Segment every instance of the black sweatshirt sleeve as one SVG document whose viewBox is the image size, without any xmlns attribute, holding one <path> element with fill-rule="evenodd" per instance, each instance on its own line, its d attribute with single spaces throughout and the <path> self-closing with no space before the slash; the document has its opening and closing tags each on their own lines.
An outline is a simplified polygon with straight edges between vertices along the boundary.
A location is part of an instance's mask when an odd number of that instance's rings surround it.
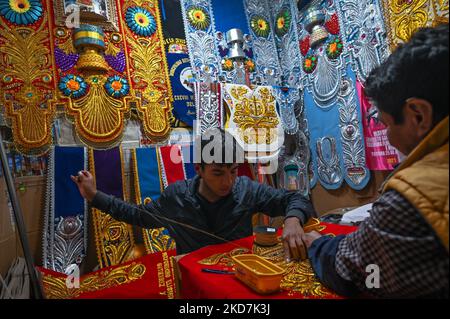
<svg viewBox="0 0 450 319">
<path fill-rule="evenodd" d="M 161 200 L 164 200 L 163 196 L 159 199 L 146 205 L 136 205 L 128 203 L 111 195 L 108 195 L 98 190 L 91 204 L 94 207 L 110 215 L 118 221 L 124 222 L 133 225 L 139 226 L 143 228 L 158 228 L 166 226 L 164 222 L 160 217 L 162 213 Z"/>
</svg>

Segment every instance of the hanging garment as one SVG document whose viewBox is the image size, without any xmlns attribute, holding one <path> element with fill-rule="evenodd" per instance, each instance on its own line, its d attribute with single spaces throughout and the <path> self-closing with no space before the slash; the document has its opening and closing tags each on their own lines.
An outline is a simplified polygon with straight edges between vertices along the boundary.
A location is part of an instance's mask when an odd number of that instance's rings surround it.
<svg viewBox="0 0 450 319">
<path fill-rule="evenodd" d="M 353 189 L 360 190 L 366 186 L 370 179 L 370 172 L 366 166 L 365 149 L 361 112 L 356 90 L 356 77 L 350 66 L 348 66 L 346 75 L 343 79 L 343 84 L 335 104 L 327 109 L 318 108 L 309 92 L 305 92 L 305 109 L 309 132 L 312 163 L 315 174 L 311 183 L 313 188 L 318 181 L 327 189 L 339 189 L 344 181 Z M 324 125 L 324 123 L 336 123 L 336 125 Z"/>
<path fill-rule="evenodd" d="M 194 85 L 195 89 L 195 94 L 197 117 L 196 128 L 195 135 L 203 135 L 208 129 L 217 128 L 223 128 L 224 122 L 223 96 L 221 83 L 212 83 L 212 84 L 196 82 Z"/>
<path fill-rule="evenodd" d="M 123 35 L 124 41 L 129 49 L 127 52 L 128 71 L 133 80 L 130 87 L 135 91 L 135 105 L 139 113 L 143 126 L 143 130 L 149 139 L 159 140 L 166 138 L 170 131 L 170 112 L 172 108 L 173 94 L 169 75 L 168 66 L 161 23 L 160 0 L 155 0 L 141 1 L 121 0 L 122 4 L 122 10 L 125 14 L 125 21 Z M 144 22 L 142 26 L 139 22 L 143 18 Z"/>
<path fill-rule="evenodd" d="M 348 0 L 344 1 L 335 1 L 336 10 L 338 15 L 341 28 L 342 29 L 341 36 L 344 46 L 348 51 L 351 62 L 357 75 L 358 81 L 365 82 L 371 71 L 377 66 L 387 59 L 389 52 L 386 31 L 383 19 L 381 3 L 385 1 L 373 0 Z"/>
<path fill-rule="evenodd" d="M 282 73 L 282 80 L 283 85 L 293 88 L 299 88 L 301 85 L 301 64 L 293 61 L 301 61 L 299 46 L 299 41 L 296 28 L 297 27 L 293 12 L 298 12 L 296 1 L 286 0 L 281 0 L 279 1 L 271 1 L 273 15 L 275 19 L 273 27 L 275 31 L 274 33 L 275 39 L 279 54 L 280 66 Z"/>
<path fill-rule="evenodd" d="M 0 89 L 2 95 L 0 108 L 5 110 L 4 115 L 11 123 L 14 144 L 20 152 L 31 155 L 42 154 L 48 151 L 52 143 L 52 123 L 55 117 L 56 107 L 54 103 L 56 87 L 56 68 L 52 56 L 53 34 L 52 30 L 51 3 L 47 1 L 34 1 L 29 3 L 24 12 L 13 2 L 2 2 L 0 16 L 0 45 L 3 58 L 0 61 L 0 73 L 2 78 Z"/>
<path fill-rule="evenodd" d="M 226 128 L 235 138 L 240 145 L 247 153 L 247 158 L 258 158 L 266 160 L 277 156 L 281 147 L 284 142 L 284 132 L 282 122 L 276 110 L 276 101 L 272 87 L 261 86 L 253 90 L 246 86 L 238 85 L 224 84 L 224 99 L 230 111 L 230 116 Z"/>
<path fill-rule="evenodd" d="M 305 113 L 308 125 L 313 171 L 311 182 L 313 188 L 318 181 L 327 189 L 338 189 L 344 181 L 353 189 L 362 190 L 370 180 L 370 172 L 366 165 L 362 117 L 356 87 L 357 75 L 363 79 L 370 70 L 380 62 L 383 56 L 381 52 L 383 43 L 377 36 L 383 32 L 377 29 L 377 20 L 372 20 L 375 7 L 369 6 L 362 12 L 347 4 L 338 5 L 336 1 L 317 1 L 305 6 L 301 12 L 295 10 L 294 17 L 296 21 L 302 69 L 301 75 L 304 91 Z M 352 25 L 363 25 L 369 33 L 365 34 L 363 30 L 342 25 L 348 22 Z M 368 40 L 374 47 L 370 56 L 364 53 Z M 368 36 L 368 39 L 357 39 L 350 34 L 351 30 L 361 36 Z M 343 13 L 357 12 L 356 16 L 347 16 Z M 358 21 L 362 16 L 364 21 Z M 375 38 L 378 42 L 370 40 Z"/>
</svg>

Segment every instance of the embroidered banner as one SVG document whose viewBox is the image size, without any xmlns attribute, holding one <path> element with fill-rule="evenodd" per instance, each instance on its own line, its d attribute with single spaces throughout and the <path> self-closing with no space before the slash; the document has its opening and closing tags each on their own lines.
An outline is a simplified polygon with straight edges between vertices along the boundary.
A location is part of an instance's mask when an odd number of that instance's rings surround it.
<svg viewBox="0 0 450 319">
<path fill-rule="evenodd" d="M 87 169 L 88 160 L 87 155 L 87 149 L 79 147 L 61 147 L 55 146 L 50 153 L 47 186 L 47 192 L 44 222 L 43 241 L 43 265 L 45 268 L 64 273 L 69 266 L 75 264 L 80 266 L 87 252 L 88 227 L 87 202 L 82 198 L 76 185 L 69 176 L 73 175 L 76 176 L 79 171 Z"/>
<path fill-rule="evenodd" d="M 159 5 L 161 12 L 161 18 L 164 41 L 165 41 L 165 49 L 166 53 L 188 54 L 185 31 L 184 33 L 183 17 L 181 9 L 181 0 L 159 0 Z"/>
<path fill-rule="evenodd" d="M 415 0 L 413 1 L 382 1 L 385 22 L 391 51 L 392 51 L 401 43 L 407 42 L 415 31 L 421 27 L 432 26 L 449 22 L 449 0 Z"/>
<path fill-rule="evenodd" d="M 163 39 L 163 33 L 161 25 L 161 15 L 158 0 L 141 1 L 135 0 L 120 0 L 124 23 L 122 36 L 127 47 L 126 54 L 128 63 L 128 72 L 132 78 L 131 87 L 133 95 L 137 97 L 135 104 L 141 118 L 144 132 L 150 139 L 157 140 L 166 138 L 170 130 L 170 124 L 169 120 L 173 97 Z"/>
<path fill-rule="evenodd" d="M 129 111 L 135 103 L 134 98 L 130 94 L 130 80 L 125 47 L 123 41 L 122 28 L 119 16 L 120 6 L 113 0 L 102 1 L 104 17 L 97 23 L 88 24 L 84 17 L 85 11 L 81 13 L 82 24 L 78 27 L 71 27 L 66 22 L 71 20 L 68 16 L 67 1 L 57 0 L 54 4 L 56 25 L 52 26 L 55 38 L 54 59 L 58 68 L 58 99 L 55 103 L 57 107 L 65 110 L 67 115 L 75 125 L 75 131 L 83 143 L 97 149 L 106 149 L 114 147 L 121 141 Z"/>
<path fill-rule="evenodd" d="M 115 220 L 110 216 L 94 208 L 92 211 L 98 259 L 101 268 L 120 264 L 129 260 L 134 246 L 134 239 L 132 226 L 126 224 Z M 105 193 L 126 201 L 128 198 L 125 189 L 125 180 L 122 148 L 115 148 L 107 151 L 91 150 L 89 152 L 90 168 L 94 176 L 97 189 Z"/>
<path fill-rule="evenodd" d="M 224 124 L 224 116 L 222 90 L 222 85 L 219 83 L 212 83 L 212 84 L 196 82 L 194 86 L 195 88 L 195 96 L 197 116 L 197 120 L 196 135 L 203 135 L 208 129 L 215 128 L 222 128 Z"/>
<path fill-rule="evenodd" d="M 266 155 L 272 156 L 277 155 L 284 142 L 284 132 L 282 122 L 276 110 L 276 100 L 272 87 L 260 86 L 253 90 L 246 86 L 229 84 L 223 85 L 224 93 L 224 98 L 230 110 L 230 120 L 228 121 L 227 130 L 234 136 L 237 141 L 250 157 Z"/>
<path fill-rule="evenodd" d="M 297 12 L 297 2 L 288 0 L 280 0 L 276 1 L 271 1 L 274 19 L 273 23 L 275 39 L 279 54 L 280 66 L 282 73 L 282 84 L 294 88 L 300 87 L 300 79 L 301 69 L 300 64 L 294 63 L 292 61 L 300 61 L 299 41 L 297 36 L 295 20 L 291 12 Z"/>
<path fill-rule="evenodd" d="M 370 179 L 370 172 L 367 168 L 365 157 L 365 147 L 359 102 L 355 88 L 356 76 L 349 65 L 343 82 L 346 89 L 339 93 L 337 103 L 332 107 L 325 110 L 317 107 L 311 95 L 306 91 L 305 96 L 306 117 L 308 121 L 308 127 L 310 135 L 310 147 L 312 151 L 311 155 L 313 168 L 315 173 L 311 182 L 312 188 L 318 180 L 326 189 L 338 189 L 344 180 L 354 189 L 359 190 L 364 188 Z M 323 125 L 323 123 L 335 123 L 338 125 Z"/>
<path fill-rule="evenodd" d="M 74 118 L 75 126 L 78 137 L 87 145 L 97 148 L 109 148 L 119 143 L 122 137 L 125 123 L 125 114 L 130 110 L 129 98 L 121 99 L 129 84 L 125 78 L 118 76 L 107 77 L 102 75 L 96 75 L 84 77 L 79 75 L 69 74 L 60 79 L 59 89 L 68 97 L 67 108 L 67 112 L 69 116 Z M 125 91 L 116 95 L 112 89 L 109 93 L 105 87 L 122 87 Z M 79 88 L 79 94 L 72 91 L 74 87 Z"/>
<path fill-rule="evenodd" d="M 170 78 L 173 94 L 173 114 L 176 119 L 191 127 L 196 116 L 193 90 L 192 83 L 194 79 L 187 49 L 186 36 L 184 30 L 183 19 L 180 0 L 159 0 L 160 6 L 163 35 L 165 43 L 165 52 L 166 50 Z"/>
<path fill-rule="evenodd" d="M 280 115 L 283 124 L 284 130 L 287 134 L 292 135 L 296 135 L 299 129 L 299 124 L 296 117 L 294 112 L 295 104 L 300 101 L 300 91 L 297 89 L 293 89 L 278 87 L 274 87 L 274 91 L 277 102 Z"/>
<path fill-rule="evenodd" d="M 364 82 L 372 70 L 374 68 L 383 62 L 388 57 L 389 53 L 388 44 L 386 40 L 386 32 L 383 19 L 380 1 L 376 0 L 349 0 L 345 1 L 335 1 L 340 23 L 342 27 L 342 38 L 344 45 L 348 50 L 351 62 L 354 66 L 359 81 Z"/>
<path fill-rule="evenodd" d="M 282 70 L 279 62 L 273 29 L 269 0 L 241 0 L 244 2 L 247 18 L 250 28 L 250 34 L 253 40 L 251 44 L 255 55 L 255 63 L 257 67 L 257 84 L 268 85 L 281 85 L 281 78 Z"/>
<path fill-rule="evenodd" d="M 169 67 L 169 72 L 173 93 L 173 115 L 179 120 L 191 127 L 193 126 L 193 123 L 196 118 L 196 112 L 194 96 L 193 81 L 193 76 L 188 54 L 168 53 L 167 56 Z"/>
<path fill-rule="evenodd" d="M 28 5 L 23 8 L 19 7 L 20 3 L 13 1 L 1 1 L 0 6 L 0 109 L 5 108 L 5 115 L 11 122 L 14 142 L 18 151 L 27 154 L 41 154 L 47 151 L 52 142 L 51 130 L 56 108 L 52 103 L 55 98 L 54 94 L 56 86 L 55 81 L 56 75 L 51 54 L 53 50 L 53 42 L 51 28 L 51 1 L 46 0 L 26 1 Z"/>
<path fill-rule="evenodd" d="M 270 85 L 281 84 L 279 80 L 281 72 L 276 51 L 276 46 L 271 27 L 270 11 L 267 1 L 255 0 L 232 0 L 228 1 L 214 0 L 182 0 L 183 16 L 189 51 L 196 81 L 207 82 L 222 82 L 243 84 L 249 81 L 254 84 L 261 84 Z M 226 34 L 232 28 L 239 28 L 244 34 L 240 44 L 243 61 L 232 61 L 230 54 L 230 47 Z"/>
<path fill-rule="evenodd" d="M 158 200 L 164 188 L 161 175 L 161 168 L 159 154 L 159 150 L 156 148 L 140 148 L 132 151 L 134 167 L 134 175 L 136 195 L 136 201 L 138 205 L 144 204 L 148 204 L 149 202 Z M 143 237 L 147 253 L 152 253 L 170 250 L 175 248 L 175 243 L 165 228 L 159 228 L 157 229 L 143 229 Z"/>
<path fill-rule="evenodd" d="M 336 101 L 341 85 L 341 81 L 345 73 L 346 63 L 343 44 L 341 38 L 341 30 L 336 10 L 334 6 L 334 1 L 322 1 L 314 2 L 304 8 L 302 12 L 294 11 L 294 15 L 297 27 L 297 35 L 300 45 L 300 60 L 297 64 L 301 65 L 301 87 L 308 91 L 312 96 L 317 107 L 328 108 L 332 106 Z"/>
<path fill-rule="evenodd" d="M 302 69 L 301 77 L 304 94 L 306 117 L 308 124 L 307 132 L 302 131 L 309 134 L 312 160 L 311 188 L 318 180 L 326 189 L 335 189 L 340 188 L 344 179 L 352 189 L 361 190 L 366 186 L 370 178 L 370 172 L 366 166 L 361 112 L 356 90 L 356 76 L 353 69 L 357 69 L 361 77 L 366 76 L 367 72 L 380 60 L 371 56 L 365 56 L 363 51 L 353 51 L 355 59 L 351 60 L 349 51 L 353 42 L 361 47 L 366 44 L 362 39 L 356 40 L 347 33 L 351 30 L 349 26 L 342 27 L 339 20 L 340 9 L 336 5 L 336 1 L 317 1 L 305 6 L 301 12 L 296 11 L 294 15 L 297 26 L 297 35 L 300 41 L 300 53 Z M 362 23 L 357 17 L 349 17 L 345 16 L 346 22 L 355 24 Z M 343 5 L 342 12 L 355 12 L 355 7 Z M 369 37 L 374 38 L 380 34 L 374 25 Z M 357 63 L 368 63 L 369 60 L 371 65 L 364 64 L 358 69 Z M 377 43 L 372 43 L 374 47 L 372 53 L 377 50 Z M 346 41 L 341 40 L 345 35 Z"/>
<path fill-rule="evenodd" d="M 363 88 L 360 82 L 357 82 L 357 88 L 361 104 L 363 120 L 364 133 L 366 148 L 365 152 L 366 152 L 367 165 L 370 170 L 393 170 L 396 165 L 400 162 L 400 159 L 397 150 L 390 145 L 387 135 L 387 129 L 383 123 L 379 121 L 378 117 L 379 115 L 376 107 L 372 106 L 365 96 Z"/>
<path fill-rule="evenodd" d="M 194 76 L 197 81 L 210 82 L 218 80 L 218 75 L 220 71 L 220 60 L 217 55 L 217 48 L 215 38 L 215 32 L 214 19 L 211 6 L 209 0 L 181 0 L 182 11 L 185 31 L 189 54 Z"/>
<path fill-rule="evenodd" d="M 175 278 L 172 257 L 176 255 L 175 249 L 170 251 L 151 254 L 146 255 L 140 258 L 120 265 L 114 266 L 81 276 L 80 281 L 80 286 L 77 288 L 70 289 L 66 283 L 69 278 L 61 273 L 38 267 L 39 270 L 42 274 L 43 288 L 48 299 L 174 299 L 177 293 L 175 283 Z"/>
</svg>

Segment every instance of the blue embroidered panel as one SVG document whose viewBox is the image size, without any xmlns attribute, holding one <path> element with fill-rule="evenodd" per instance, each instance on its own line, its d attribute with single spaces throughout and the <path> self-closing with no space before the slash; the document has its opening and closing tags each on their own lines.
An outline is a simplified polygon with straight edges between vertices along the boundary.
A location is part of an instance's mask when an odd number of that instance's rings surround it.
<svg viewBox="0 0 450 319">
<path fill-rule="evenodd" d="M 55 149 L 54 170 L 55 178 L 54 182 L 55 192 L 55 217 L 62 217 L 75 216 L 84 213 L 84 200 L 80 194 L 77 186 L 70 178 L 71 175 L 77 176 L 78 172 L 85 169 L 85 149 L 81 147 L 60 147 L 56 146 Z"/>
<path fill-rule="evenodd" d="M 87 249 L 87 236 L 88 232 L 87 217 L 87 203 L 80 194 L 77 186 L 71 179 L 71 175 L 77 176 L 80 171 L 87 169 L 87 152 L 85 148 L 81 147 L 63 147 L 55 146 L 50 150 L 47 183 L 47 194 L 45 210 L 43 237 L 43 267 L 63 273 L 74 264 L 80 265 L 85 257 Z"/>
<path fill-rule="evenodd" d="M 370 180 L 370 172 L 366 167 L 364 139 L 360 105 L 356 89 L 357 74 L 360 79 L 365 77 L 370 69 L 381 62 L 381 44 L 374 40 L 380 40 L 378 22 L 371 14 L 376 11 L 373 5 L 374 0 L 366 0 L 367 11 L 355 0 L 340 2 L 333 0 L 321 1 L 312 1 L 300 11 L 296 10 L 293 14 L 297 26 L 295 30 L 299 45 L 299 55 L 293 54 L 284 48 L 280 55 L 300 56 L 301 74 L 299 83 L 304 92 L 304 102 L 310 140 L 311 155 L 313 171 L 312 187 L 318 182 L 328 189 L 340 188 L 344 180 L 352 188 L 358 190 L 363 189 Z M 366 54 L 372 44 L 374 54 Z M 359 45 L 360 51 L 354 47 Z M 366 36 L 370 41 L 366 41 Z"/>
<path fill-rule="evenodd" d="M 319 181 L 326 189 L 338 189 L 345 180 L 349 186 L 356 190 L 362 190 L 370 180 L 370 171 L 366 168 L 365 151 L 360 104 L 356 91 L 356 75 L 349 64 L 342 79 L 342 86 L 335 103 L 327 108 L 321 108 L 317 106 L 310 92 L 305 91 L 305 102 L 306 114 L 310 136 L 311 157 L 315 173 L 312 181 L 312 187 Z M 336 123 L 334 126 L 329 123 Z"/>
<path fill-rule="evenodd" d="M 158 164 L 157 152 L 157 148 L 137 148 L 136 151 L 136 157 L 137 167 L 139 179 L 139 185 L 141 196 L 141 200 L 143 204 L 146 198 L 150 198 L 154 201 L 158 199 L 161 195 L 161 189 L 160 172 Z"/>
</svg>

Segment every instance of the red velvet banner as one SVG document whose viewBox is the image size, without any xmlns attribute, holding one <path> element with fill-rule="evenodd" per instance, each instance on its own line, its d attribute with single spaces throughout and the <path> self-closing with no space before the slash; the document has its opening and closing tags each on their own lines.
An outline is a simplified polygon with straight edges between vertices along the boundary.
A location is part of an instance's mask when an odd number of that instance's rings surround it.
<svg viewBox="0 0 450 319">
<path fill-rule="evenodd" d="M 181 297 L 185 299 L 259 299 L 263 298 L 276 299 L 312 299 L 316 298 L 331 299 L 339 299 L 340 297 L 323 287 L 314 278 L 310 268 L 309 273 L 301 278 L 309 282 L 310 290 L 307 286 L 297 289 L 283 288 L 283 285 L 287 287 L 286 278 L 282 280 L 282 290 L 276 294 L 268 295 L 262 295 L 258 294 L 241 282 L 232 274 L 216 274 L 206 273 L 201 270 L 205 268 L 218 270 L 233 271 L 233 265 L 229 264 L 229 255 L 233 250 L 238 249 L 242 254 L 246 250 L 251 254 L 254 237 L 252 236 L 226 244 L 205 247 L 180 259 L 178 263 L 182 279 Z M 353 233 L 358 227 L 343 226 L 339 225 L 322 223 L 321 225 L 326 227 L 320 233 L 337 235 Z M 215 265 L 207 265 L 201 264 L 198 262 L 210 259 L 223 260 Z M 218 254 L 224 253 L 222 257 Z"/>
<path fill-rule="evenodd" d="M 176 295 L 172 258 L 176 254 L 175 249 L 167 252 L 154 253 L 120 265 L 106 268 L 80 277 L 79 287 L 73 287 L 77 282 L 63 274 L 39 267 L 38 268 L 42 274 L 45 294 L 48 299 L 173 299 Z M 233 266 L 230 262 L 230 252 L 243 253 L 251 253 L 254 237 L 250 236 L 230 243 L 205 247 L 181 258 L 178 264 L 182 276 L 181 291 L 181 297 L 187 299 L 301 299 L 310 298 L 339 299 L 340 297 L 320 285 L 314 277 L 310 268 L 306 267 L 304 273 L 293 274 L 293 279 L 306 283 L 298 289 L 288 287 L 286 277 L 292 275 L 287 272 L 282 282 L 282 290 L 275 294 L 266 296 L 258 294 L 236 279 L 234 275 L 212 274 L 203 272 L 202 268 L 233 271 Z M 357 228 L 353 227 L 322 223 L 320 227 L 324 228 L 320 233 L 337 235 L 353 233 Z M 211 260 L 211 256 L 218 261 L 215 265 L 210 264 L 206 265 L 198 263 L 207 259 Z"/>
<path fill-rule="evenodd" d="M 64 274 L 59 273 L 39 267 L 38 270 L 42 273 L 44 289 L 47 299 L 174 299 L 176 295 L 172 262 L 172 258 L 176 253 L 175 249 L 174 250 L 147 255 L 141 258 L 116 266 L 105 268 L 98 271 L 80 277 L 78 289 L 75 285 L 78 283 L 73 278 L 69 278 Z"/>
</svg>

